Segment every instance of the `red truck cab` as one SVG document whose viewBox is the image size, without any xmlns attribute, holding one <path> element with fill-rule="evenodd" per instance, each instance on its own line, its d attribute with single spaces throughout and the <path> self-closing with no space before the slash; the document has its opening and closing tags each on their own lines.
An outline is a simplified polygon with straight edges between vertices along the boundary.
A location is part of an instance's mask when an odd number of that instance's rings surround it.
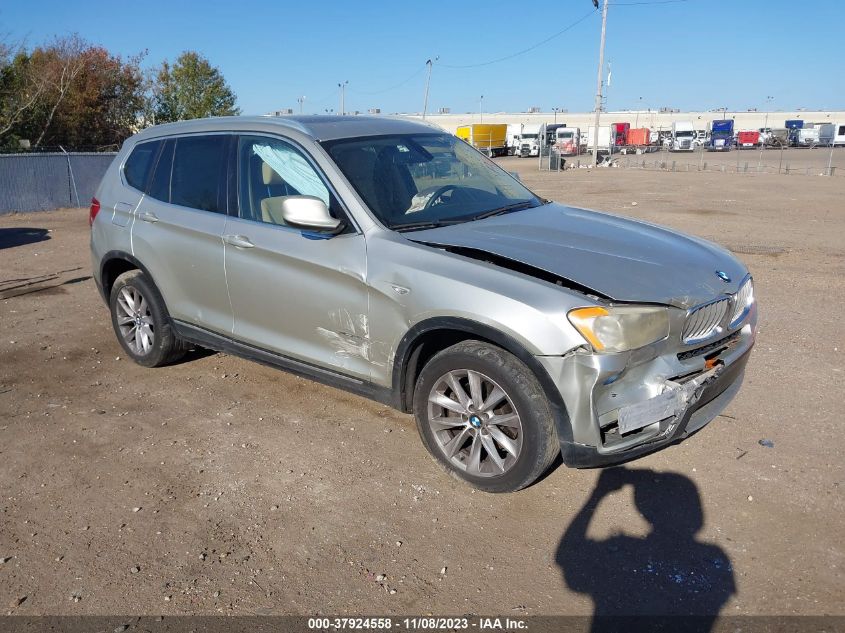
<svg viewBox="0 0 845 633">
<path fill-rule="evenodd" d="M 624 146 L 628 144 L 628 134 L 630 127 L 630 123 L 613 123 L 611 127 L 613 136 L 613 144 L 618 147 Z"/>
<path fill-rule="evenodd" d="M 757 148 L 760 143 L 760 131 L 739 131 L 737 137 L 737 144 L 740 149 Z"/>
</svg>

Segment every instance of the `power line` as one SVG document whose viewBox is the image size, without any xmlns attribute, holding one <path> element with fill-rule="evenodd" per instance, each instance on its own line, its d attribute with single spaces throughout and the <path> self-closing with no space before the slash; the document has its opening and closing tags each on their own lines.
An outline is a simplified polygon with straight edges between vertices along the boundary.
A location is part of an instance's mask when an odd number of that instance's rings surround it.
<svg viewBox="0 0 845 633">
<path fill-rule="evenodd" d="M 611 3 L 615 6 L 631 6 L 654 5 L 670 4 L 679 3 L 689 2 L 691 0 L 641 0 L 643 1 L 625 2 L 615 2 Z"/>
<path fill-rule="evenodd" d="M 350 89 L 348 90 L 357 94 L 370 96 L 382 94 L 396 89 L 403 86 L 423 72 L 427 68 L 427 64 L 425 64 L 401 82 L 388 88 L 376 91 L 361 91 Z"/>
<path fill-rule="evenodd" d="M 316 105 L 321 104 L 329 100 L 336 98 L 337 92 L 336 90 L 332 90 L 332 92 L 325 96 L 319 99 L 310 99 L 308 100 L 311 104 Z"/>
<path fill-rule="evenodd" d="M 453 69 L 466 69 L 487 66 L 518 57 L 532 51 L 564 34 L 586 20 L 594 14 L 599 12 L 597 8 L 559 31 L 529 47 L 508 55 L 483 62 L 474 64 L 458 65 L 439 63 L 441 67 Z M 349 91 L 359 95 L 372 96 L 383 94 L 402 87 L 426 70 L 428 62 L 420 67 L 405 79 L 395 85 L 376 91 L 360 91 L 349 88 Z M 636 6 L 684 3 L 692 0 L 642 0 L 630 2 L 618 2 L 614 0 L 613 6 Z M 319 100 L 312 100 L 313 104 L 318 104 L 329 99 L 333 95 L 329 95 Z"/>
<path fill-rule="evenodd" d="M 462 69 L 473 68 L 491 65 L 499 62 L 508 60 L 517 57 L 534 50 L 539 47 L 558 37 L 568 31 L 595 14 L 598 10 L 594 10 L 569 25 L 563 29 L 541 41 L 527 48 L 506 56 L 480 63 L 465 65 L 452 65 L 440 63 L 439 66 L 455 69 Z"/>
</svg>

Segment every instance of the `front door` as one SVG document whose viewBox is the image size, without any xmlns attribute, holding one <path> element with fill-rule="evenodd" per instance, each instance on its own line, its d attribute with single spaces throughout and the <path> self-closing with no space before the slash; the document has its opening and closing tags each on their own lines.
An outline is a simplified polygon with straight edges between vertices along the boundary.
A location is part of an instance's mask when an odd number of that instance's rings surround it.
<svg viewBox="0 0 845 633">
<path fill-rule="evenodd" d="M 228 217 L 224 231 L 225 266 L 234 317 L 234 337 L 242 342 L 308 363 L 366 380 L 370 378 L 370 344 L 365 276 L 366 270 L 365 237 L 350 227 L 346 232 L 324 239 L 287 225 L 278 211 L 280 201 L 288 196 L 309 195 L 322 198 L 336 217 L 347 217 L 320 171 L 304 152 L 291 143 L 273 137 L 243 136 L 238 141 L 237 160 L 239 167 L 239 215 Z"/>
</svg>

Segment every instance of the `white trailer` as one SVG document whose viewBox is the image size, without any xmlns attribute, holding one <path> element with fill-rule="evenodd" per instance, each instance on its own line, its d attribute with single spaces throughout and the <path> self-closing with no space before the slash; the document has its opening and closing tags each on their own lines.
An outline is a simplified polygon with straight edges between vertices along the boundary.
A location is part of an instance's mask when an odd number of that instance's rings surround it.
<svg viewBox="0 0 845 633">
<path fill-rule="evenodd" d="M 613 139 L 612 130 L 610 125 L 599 126 L 598 131 L 598 153 L 612 153 L 613 149 Z M 590 152 L 596 147 L 596 127 L 592 125 L 588 127 L 587 140 L 587 151 Z"/>
<path fill-rule="evenodd" d="M 845 146 L 845 122 L 839 122 L 834 125 L 834 133 L 833 144 L 836 146 Z"/>
</svg>

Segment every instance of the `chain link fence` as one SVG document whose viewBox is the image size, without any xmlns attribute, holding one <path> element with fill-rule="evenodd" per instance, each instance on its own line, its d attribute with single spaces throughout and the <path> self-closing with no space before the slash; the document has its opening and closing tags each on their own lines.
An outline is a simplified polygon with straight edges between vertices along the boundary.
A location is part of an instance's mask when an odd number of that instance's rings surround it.
<svg viewBox="0 0 845 633">
<path fill-rule="evenodd" d="M 43 152 L 36 153 L 0 154 L 0 214 L 22 211 L 38 211 L 69 207 L 88 206 L 104 174 L 117 153 L 71 152 Z"/>
<path fill-rule="evenodd" d="M 706 147 L 698 147 L 690 151 L 672 151 L 663 145 L 627 149 L 623 154 L 620 148 L 611 154 L 599 152 L 599 166 L 658 171 L 683 172 L 735 173 L 746 174 L 763 173 L 772 174 L 845 177 L 845 147 L 731 149 L 731 151 L 717 152 L 707 151 Z M 539 169 L 552 171 L 566 169 L 589 168 L 593 163 L 592 152 L 571 156 L 560 156 L 554 149 L 544 148 L 541 154 Z"/>
</svg>

